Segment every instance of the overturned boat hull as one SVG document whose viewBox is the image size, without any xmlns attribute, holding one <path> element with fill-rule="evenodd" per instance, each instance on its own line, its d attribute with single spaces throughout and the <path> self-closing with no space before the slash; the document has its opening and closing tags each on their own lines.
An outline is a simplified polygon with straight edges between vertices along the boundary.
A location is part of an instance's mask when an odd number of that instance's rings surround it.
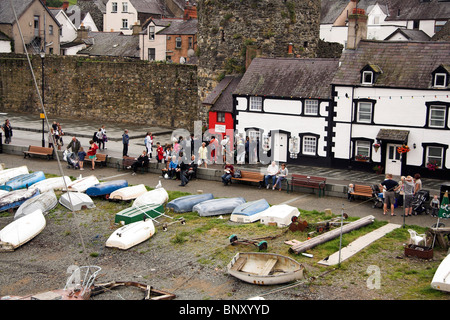
<svg viewBox="0 0 450 320">
<path fill-rule="evenodd" d="M 60 177 L 48 178 L 44 180 L 38 182 L 32 185 L 31 188 L 35 188 L 39 189 L 40 193 L 43 193 L 47 191 L 54 190 L 61 190 L 65 188 L 69 185 L 72 181 L 69 176 L 63 176 L 65 177 Z"/>
<path fill-rule="evenodd" d="M 147 192 L 147 190 L 144 184 L 140 184 L 138 185 L 125 187 L 117 190 L 111 193 L 108 200 L 127 201 L 133 200 L 135 199 L 141 195 Z"/>
<path fill-rule="evenodd" d="M 224 198 L 208 200 L 199 203 L 194 206 L 192 210 L 193 212 L 197 212 L 201 216 L 213 216 L 225 214 L 231 214 L 234 209 L 241 204 L 245 203 L 245 199 L 241 197 L 236 197 L 234 198 Z"/>
<path fill-rule="evenodd" d="M 0 172 L 0 185 L 5 183 L 9 180 L 20 175 L 29 173 L 27 166 L 21 166 L 19 167 L 2 170 Z"/>
<path fill-rule="evenodd" d="M 298 217 L 300 214 L 299 210 L 295 207 L 284 204 L 279 205 L 275 205 L 265 210 L 260 213 L 260 222 L 266 225 L 274 225 L 280 227 L 285 227 L 290 225 L 294 217 Z"/>
<path fill-rule="evenodd" d="M 1 196 L 0 197 L 0 212 L 4 211 L 18 207 L 22 204 L 27 200 L 31 198 L 40 194 L 38 189 L 21 189 L 17 190 L 11 191 Z"/>
<path fill-rule="evenodd" d="M 119 189 L 123 188 L 128 187 L 128 181 L 126 180 L 113 180 L 115 181 L 104 182 L 94 185 L 86 189 L 85 193 L 91 197 L 96 196 L 105 196 L 107 199 L 111 193 Z"/>
<path fill-rule="evenodd" d="M 58 203 L 58 201 L 55 192 L 52 190 L 40 194 L 25 201 L 24 203 L 20 205 L 15 214 L 14 221 L 24 216 L 33 212 L 37 209 L 40 209 L 44 213 L 45 213 L 54 208 Z"/>
<path fill-rule="evenodd" d="M 162 205 L 168 201 L 169 196 L 167 192 L 164 188 L 159 188 L 143 193 L 134 200 L 132 207 L 138 207 L 143 205 L 154 204 Z"/>
<path fill-rule="evenodd" d="M 18 176 L 9 180 L 5 183 L 5 186 L 10 188 L 10 190 L 17 190 L 31 187 L 34 184 L 45 179 L 46 179 L 44 174 L 43 171 L 38 171 L 32 173 L 21 175 Z"/>
<path fill-rule="evenodd" d="M 211 200 L 215 198 L 214 197 L 212 193 L 205 193 L 207 194 L 190 195 L 177 198 L 169 202 L 166 206 L 167 208 L 172 210 L 176 213 L 192 212 L 194 206 L 199 203 L 207 200 Z"/>
<path fill-rule="evenodd" d="M 99 180 L 93 175 L 82 178 L 72 181 L 67 187 L 68 192 L 69 191 L 76 192 L 84 192 L 90 187 L 94 185 L 99 184 Z M 62 190 L 66 191 L 66 187 Z"/>
<path fill-rule="evenodd" d="M 432 280 L 431 285 L 432 288 L 438 290 L 448 292 L 450 292 L 450 253 L 441 263 L 435 273 Z"/>
<path fill-rule="evenodd" d="M 92 200 L 89 196 L 83 193 L 75 192 L 67 192 L 69 193 L 62 194 L 59 200 L 60 204 L 72 211 L 78 211 L 80 210 L 93 208 L 96 206 L 95 205 Z"/>
<path fill-rule="evenodd" d="M 240 205 L 235 208 L 230 216 L 230 220 L 234 222 L 243 223 L 251 223 L 260 220 L 260 213 L 270 207 L 269 203 L 264 199 L 259 200 L 251 201 Z"/>
<path fill-rule="evenodd" d="M 112 247 L 117 248 L 122 250 L 126 250 L 150 238 L 154 234 L 156 230 L 153 223 L 152 219 L 144 220 L 125 225 L 113 232 L 106 242 L 106 247 Z"/>
</svg>

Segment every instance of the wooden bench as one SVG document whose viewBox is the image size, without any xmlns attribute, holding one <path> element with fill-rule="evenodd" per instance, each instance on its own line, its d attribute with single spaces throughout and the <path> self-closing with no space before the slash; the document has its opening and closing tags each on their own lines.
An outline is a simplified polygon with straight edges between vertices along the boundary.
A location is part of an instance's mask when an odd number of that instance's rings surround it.
<svg viewBox="0 0 450 320">
<path fill-rule="evenodd" d="M 122 170 L 126 170 L 128 167 L 132 166 L 136 159 L 133 157 L 124 156 L 121 164 L 118 161 L 117 166 L 119 172 L 122 168 Z M 143 167 L 139 167 L 141 168 L 141 172 L 147 171 L 148 173 L 149 169 L 149 165 L 147 165 Z"/>
<path fill-rule="evenodd" d="M 326 178 L 323 177 L 311 176 L 295 174 L 292 174 L 291 181 L 291 191 L 293 191 L 293 187 L 295 186 L 306 187 L 316 189 L 320 190 L 319 191 L 319 198 L 322 194 L 325 195 Z"/>
<path fill-rule="evenodd" d="M 97 153 L 96 156 L 95 163 L 99 163 L 102 167 L 106 167 L 107 165 L 107 161 L 108 155 L 106 154 Z M 83 160 L 86 162 L 88 162 L 90 163 L 91 161 L 92 160 L 87 157 Z"/>
<path fill-rule="evenodd" d="M 34 146 L 30 145 L 27 151 L 23 151 L 24 155 L 24 158 L 29 157 L 31 157 L 32 153 L 34 155 L 39 155 L 46 156 L 48 160 L 53 159 L 53 152 L 54 152 L 53 148 L 43 147 L 38 146 Z"/>
<path fill-rule="evenodd" d="M 373 196 L 373 190 L 371 186 L 361 185 L 354 184 L 354 192 L 351 193 L 351 195 L 358 196 L 362 196 L 372 198 Z"/>
<path fill-rule="evenodd" d="M 251 171 L 240 170 L 241 174 L 241 177 L 239 178 L 233 177 L 230 179 L 238 181 L 244 181 L 260 183 L 260 187 L 261 185 L 261 184 L 264 180 L 264 174 L 263 174 L 259 172 Z"/>
</svg>

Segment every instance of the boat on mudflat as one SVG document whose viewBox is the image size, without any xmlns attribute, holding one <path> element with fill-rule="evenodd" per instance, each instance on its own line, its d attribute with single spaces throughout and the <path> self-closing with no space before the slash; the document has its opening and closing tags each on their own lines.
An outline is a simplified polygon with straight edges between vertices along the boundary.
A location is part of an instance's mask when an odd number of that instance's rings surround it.
<svg viewBox="0 0 450 320">
<path fill-rule="evenodd" d="M 431 283 L 431 287 L 434 289 L 447 292 L 450 292 L 450 253 L 441 263 L 437 269 L 432 279 Z"/>
<path fill-rule="evenodd" d="M 39 190 L 37 189 L 21 189 L 17 190 L 14 190 L 0 196 L 0 212 L 4 211 L 18 207 L 22 204 L 27 200 L 31 198 L 40 194 Z"/>
<path fill-rule="evenodd" d="M 27 188 L 31 187 L 34 184 L 45 179 L 46 179 L 44 174 L 43 171 L 36 171 L 36 172 L 25 174 L 20 175 L 9 180 L 3 185 L 6 187 L 11 189 L 8 190 L 15 190 Z"/>
<path fill-rule="evenodd" d="M 138 207 L 143 205 L 154 204 L 162 205 L 168 201 L 169 196 L 167 192 L 164 188 L 158 188 L 153 190 L 144 193 L 137 197 L 134 201 L 132 205 L 134 207 Z"/>
<path fill-rule="evenodd" d="M 241 280 L 252 284 L 265 285 L 273 285 L 286 283 L 299 280 L 304 278 L 304 266 L 290 257 L 272 253 L 250 252 L 244 253 L 237 253 L 226 267 L 229 274 Z"/>
<path fill-rule="evenodd" d="M 27 166 L 22 166 L 13 168 L 7 169 L 5 169 L 0 171 L 0 185 L 4 184 L 4 183 L 13 178 L 20 175 L 29 173 Z"/>
<path fill-rule="evenodd" d="M 124 250 L 128 249 L 150 238 L 154 234 L 156 230 L 154 225 L 152 219 L 147 219 L 128 224 L 121 227 L 112 233 L 105 243 L 106 247 L 113 247 Z"/>
<path fill-rule="evenodd" d="M 58 177 L 48 178 L 38 182 L 32 185 L 30 188 L 35 188 L 39 189 L 40 193 L 43 193 L 50 190 L 61 190 L 70 184 L 72 181 L 69 176 L 65 176 L 63 177 Z"/>
<path fill-rule="evenodd" d="M 300 214 L 299 210 L 295 207 L 284 204 L 275 205 L 265 210 L 260 213 L 260 222 L 266 225 L 274 225 L 280 227 L 285 227 L 290 225 L 295 217 L 298 217 Z"/>
<path fill-rule="evenodd" d="M 169 202 L 166 206 L 167 208 L 172 210 L 177 213 L 190 212 L 192 211 L 194 206 L 199 203 L 207 200 L 211 200 L 215 198 L 214 197 L 212 193 L 205 193 L 207 194 L 190 195 L 177 198 Z"/>
<path fill-rule="evenodd" d="M 144 184 L 140 184 L 138 185 L 130 186 L 126 187 L 116 190 L 110 194 L 109 199 L 110 200 L 119 200 L 128 201 L 136 199 L 138 197 L 143 194 L 147 192 L 147 190 Z"/>
<path fill-rule="evenodd" d="M 92 186 L 86 189 L 85 193 L 91 197 L 96 196 L 103 196 L 107 199 L 108 199 L 110 194 L 115 191 L 122 188 L 127 187 L 128 187 L 128 181 L 126 180 L 112 180 L 114 181 L 102 182 L 100 183 Z"/>
<path fill-rule="evenodd" d="M 68 192 L 63 194 L 62 194 L 59 200 L 59 203 L 65 207 L 72 211 L 78 211 L 84 209 L 88 209 L 93 208 L 96 206 L 95 205 L 90 197 L 84 193 L 76 192 Z"/>
<path fill-rule="evenodd" d="M 46 221 L 41 209 L 38 209 L 33 212 L 19 219 L 15 220 L 9 224 L 0 231 L 0 251 L 12 251 L 29 241 L 35 237 L 45 228 Z"/>
<path fill-rule="evenodd" d="M 55 207 L 58 203 L 58 201 L 55 192 L 51 190 L 40 194 L 27 200 L 18 207 L 14 217 L 14 221 L 24 216 L 33 212 L 37 209 L 40 209 L 44 214 Z"/>
<path fill-rule="evenodd" d="M 149 205 L 136 206 L 132 206 L 121 211 L 115 214 L 115 223 L 128 224 L 146 219 L 148 218 L 155 219 L 164 214 L 164 206 L 159 204 L 147 204 Z"/>
<path fill-rule="evenodd" d="M 201 216 L 213 216 L 225 214 L 231 214 L 234 209 L 239 205 L 245 203 L 245 199 L 241 197 L 235 197 L 233 198 L 222 198 L 207 200 L 199 203 L 195 205 L 192 209 L 193 212 L 197 212 Z"/>
<path fill-rule="evenodd" d="M 94 185 L 99 184 L 99 180 L 93 175 L 89 176 L 72 181 L 67 187 L 68 191 L 77 192 L 84 192 L 90 187 Z M 65 188 L 62 189 L 66 192 Z"/>
<path fill-rule="evenodd" d="M 259 200 L 251 201 L 240 205 L 235 208 L 230 216 L 230 220 L 234 222 L 243 223 L 251 223 L 260 220 L 260 213 L 270 207 L 269 203 L 264 199 Z"/>
</svg>

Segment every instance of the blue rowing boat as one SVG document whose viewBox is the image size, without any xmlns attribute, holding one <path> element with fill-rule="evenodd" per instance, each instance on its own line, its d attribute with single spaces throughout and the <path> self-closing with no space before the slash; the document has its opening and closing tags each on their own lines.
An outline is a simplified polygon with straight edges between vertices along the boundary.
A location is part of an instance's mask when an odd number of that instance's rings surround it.
<svg viewBox="0 0 450 320">
<path fill-rule="evenodd" d="M 44 174 L 43 171 L 37 171 L 35 172 L 26 174 L 22 174 L 7 181 L 4 185 L 5 190 L 17 190 L 21 189 L 28 188 L 34 184 L 45 179 L 46 179 Z"/>
<path fill-rule="evenodd" d="M 175 213 L 191 212 L 194 206 L 199 203 L 208 200 L 214 199 L 214 197 L 212 193 L 205 193 L 207 194 L 190 195 L 177 198 L 169 202 L 166 206 L 168 209 L 172 209 Z"/>
<path fill-rule="evenodd" d="M 251 223 L 259 220 L 260 213 L 270 207 L 269 203 L 264 199 L 252 201 L 240 205 L 235 208 L 232 213 L 230 219 L 232 221 L 242 223 Z"/>
<path fill-rule="evenodd" d="M 201 216 L 212 216 L 226 214 L 231 214 L 234 209 L 241 204 L 245 203 L 245 199 L 241 197 L 236 197 L 234 198 L 223 198 L 207 200 L 199 203 L 195 205 L 192 209 L 193 212 L 197 212 Z"/>
<path fill-rule="evenodd" d="M 97 184 L 94 185 L 86 189 L 85 193 L 89 196 L 104 196 L 107 198 L 113 192 L 119 189 L 126 187 L 128 187 L 128 183 L 127 180 L 113 180 L 115 181 L 104 182 Z"/>
<path fill-rule="evenodd" d="M 24 189 L 14 190 L 0 196 L 0 212 L 4 211 L 18 207 L 22 204 L 27 200 L 31 198 L 40 194 L 39 190 L 37 189 L 31 188 L 29 189 Z"/>
</svg>

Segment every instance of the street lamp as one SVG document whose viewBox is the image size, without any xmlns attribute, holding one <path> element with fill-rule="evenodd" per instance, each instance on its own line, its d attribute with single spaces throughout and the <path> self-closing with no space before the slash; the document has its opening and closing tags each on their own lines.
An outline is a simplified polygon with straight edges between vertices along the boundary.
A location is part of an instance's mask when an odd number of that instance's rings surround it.
<svg viewBox="0 0 450 320">
<path fill-rule="evenodd" d="M 42 106 L 44 109 L 44 67 L 45 49 L 43 49 L 40 53 L 41 60 L 42 64 L 41 66 L 42 74 L 41 83 L 42 81 L 42 87 L 41 91 L 42 99 Z M 45 115 L 46 114 L 42 113 L 40 114 L 40 118 L 42 118 L 42 147 L 45 147 L 44 124 L 45 126 Z"/>
</svg>

